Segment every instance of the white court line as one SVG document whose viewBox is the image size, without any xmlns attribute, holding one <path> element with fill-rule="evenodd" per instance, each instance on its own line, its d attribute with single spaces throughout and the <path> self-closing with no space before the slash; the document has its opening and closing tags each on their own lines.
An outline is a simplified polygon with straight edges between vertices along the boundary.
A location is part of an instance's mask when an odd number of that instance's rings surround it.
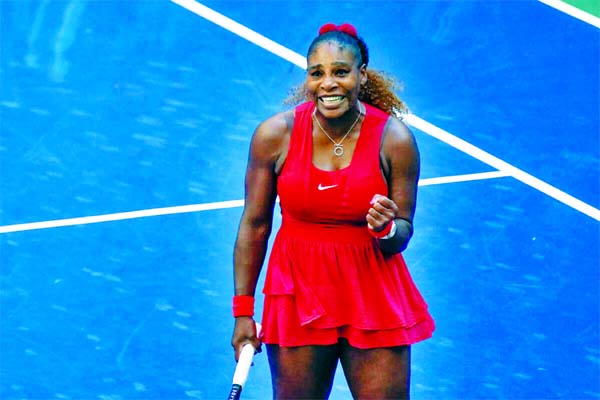
<svg viewBox="0 0 600 400">
<path fill-rule="evenodd" d="M 195 1 L 187 0 L 171 0 L 171 1 L 208 20 L 241 37 L 298 66 L 305 70 L 307 66 L 305 57 L 281 45 L 227 17 Z"/>
<path fill-rule="evenodd" d="M 563 1 L 557 0 L 537 0 L 540 2 L 558 10 L 567 14 L 575 18 L 592 25 L 600 29 L 600 18 L 597 17 L 582 10 Z"/>
<path fill-rule="evenodd" d="M 428 122 L 412 114 L 404 116 L 404 121 L 417 129 L 424 132 L 481 161 L 532 187 L 565 204 L 599 221 L 600 221 L 600 211 L 588 204 L 568 194 L 524 171 L 506 162 L 452 134 L 439 128 Z"/>
<path fill-rule="evenodd" d="M 493 167 L 509 174 L 516 179 L 577 210 L 595 219 L 600 221 L 600 210 L 521 170 L 453 135 L 414 115 L 407 115 L 403 119 L 414 127 L 456 148 Z M 247 28 L 225 16 L 193 0 L 170 0 L 173 2 L 210 21 L 275 54 L 305 69 L 307 64 L 304 57 L 280 45 L 274 46 L 273 41 Z M 278 53 L 281 49 L 285 49 L 282 53 Z"/>
<path fill-rule="evenodd" d="M 212 210 L 238 207 L 243 206 L 244 200 L 233 200 L 228 201 L 200 204 L 169 207 L 117 213 L 64 219 L 0 226 L 0 234 L 5 233 L 42 229 L 107 222 L 156 216 L 195 212 Z"/>
<path fill-rule="evenodd" d="M 420 180 L 418 184 L 419 187 L 424 186 L 436 185 L 440 184 L 455 183 L 471 181 L 482 180 L 505 177 L 509 177 L 511 175 L 509 173 L 501 171 L 489 171 L 491 172 L 476 173 L 460 175 L 449 176 L 434 178 L 429 178 Z"/>
<path fill-rule="evenodd" d="M 233 200 L 227 201 L 160 208 L 133 211 L 91 216 L 27 223 L 0 226 L 0 234 L 72 226 L 125 220 L 157 216 L 196 212 L 241 207 L 244 205 L 244 200 Z M 454 183 L 486 179 L 498 178 L 507 176 L 507 174 L 499 171 L 492 171 L 490 172 L 433 178 L 423 179 L 419 181 L 419 186 L 425 186 L 449 183 Z"/>
</svg>

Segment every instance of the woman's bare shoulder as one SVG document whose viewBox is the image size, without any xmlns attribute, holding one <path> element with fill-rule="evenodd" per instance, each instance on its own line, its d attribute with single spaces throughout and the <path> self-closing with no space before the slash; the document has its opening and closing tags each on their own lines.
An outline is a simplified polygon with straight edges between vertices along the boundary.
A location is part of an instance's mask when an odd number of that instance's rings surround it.
<svg viewBox="0 0 600 400">
<path fill-rule="evenodd" d="M 251 159 L 256 161 L 261 160 L 266 163 L 272 163 L 274 166 L 274 171 L 279 171 L 286 157 L 293 124 L 294 114 L 293 110 L 278 113 L 268 118 L 259 124 L 254 133 L 251 146 Z"/>
<path fill-rule="evenodd" d="M 394 116 L 390 116 L 385 128 L 386 139 L 388 139 L 392 142 L 400 142 L 409 143 L 414 142 L 414 135 L 406 124 L 400 119 Z"/>
<path fill-rule="evenodd" d="M 293 119 L 294 115 L 293 110 L 289 110 L 275 114 L 260 123 L 255 132 L 255 139 L 266 142 L 273 143 L 283 140 L 290 135 L 293 123 Z"/>
</svg>

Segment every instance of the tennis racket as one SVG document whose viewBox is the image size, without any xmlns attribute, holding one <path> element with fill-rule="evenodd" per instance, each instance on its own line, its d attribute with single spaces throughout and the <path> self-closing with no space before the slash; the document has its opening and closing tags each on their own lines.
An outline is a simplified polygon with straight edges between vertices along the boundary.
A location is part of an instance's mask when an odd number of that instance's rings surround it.
<svg viewBox="0 0 600 400">
<path fill-rule="evenodd" d="M 230 400 L 239 400 L 241 395 L 242 389 L 245 384 L 248 377 L 250 368 L 252 364 L 253 359 L 256 349 L 249 343 L 244 345 L 241 351 L 233 377 L 231 390 L 227 399 Z M 257 336 L 259 336 L 261 327 L 260 323 L 256 323 Z"/>
</svg>

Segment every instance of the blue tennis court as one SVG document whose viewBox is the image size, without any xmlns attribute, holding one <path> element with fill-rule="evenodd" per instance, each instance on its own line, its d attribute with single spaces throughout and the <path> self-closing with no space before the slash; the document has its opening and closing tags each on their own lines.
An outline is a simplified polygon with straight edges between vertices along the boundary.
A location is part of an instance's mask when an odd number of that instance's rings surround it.
<svg viewBox="0 0 600 400">
<path fill-rule="evenodd" d="M 370 47 L 372 67 L 394 74 L 405 84 L 402 96 L 413 113 L 406 120 L 415 134 L 421 154 L 421 177 L 413 240 L 404 255 L 414 280 L 428 303 L 437 325 L 433 338 L 413 346 L 412 397 L 416 399 L 599 399 L 600 387 L 600 25 L 592 25 L 538 1 L 200 1 L 0 0 L 0 399 L 225 399 L 235 366 L 231 346 L 232 249 L 243 204 L 243 181 L 250 136 L 260 120 L 287 108 L 282 103 L 292 87 L 304 80 L 303 57 L 320 24 L 353 22 Z M 264 400 L 272 396 L 266 354 L 257 355 L 243 398 Z M 351 399 L 340 368 L 330 399 Z"/>
</svg>

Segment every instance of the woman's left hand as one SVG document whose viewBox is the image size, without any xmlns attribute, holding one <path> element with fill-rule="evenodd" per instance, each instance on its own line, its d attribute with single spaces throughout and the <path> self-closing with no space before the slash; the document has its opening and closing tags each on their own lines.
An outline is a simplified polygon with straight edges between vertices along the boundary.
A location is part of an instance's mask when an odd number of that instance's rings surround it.
<svg viewBox="0 0 600 400">
<path fill-rule="evenodd" d="M 395 219 L 398 211 L 398 207 L 394 201 L 387 197 L 379 194 L 376 194 L 371 201 L 371 207 L 368 211 L 366 218 L 369 229 L 370 229 L 376 232 L 383 230 L 387 225 L 389 223 Z"/>
</svg>

